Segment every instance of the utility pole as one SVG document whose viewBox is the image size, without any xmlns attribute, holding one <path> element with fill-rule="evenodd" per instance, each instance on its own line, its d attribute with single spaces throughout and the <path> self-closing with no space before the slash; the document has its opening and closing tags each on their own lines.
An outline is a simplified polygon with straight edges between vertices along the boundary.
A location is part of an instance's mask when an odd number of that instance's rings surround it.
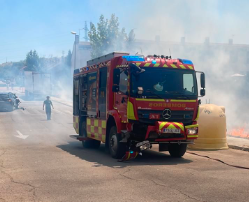
<svg viewBox="0 0 249 202">
<path fill-rule="evenodd" d="M 75 35 L 74 48 L 75 51 L 73 52 L 75 53 L 74 58 L 74 69 L 76 69 L 76 41 L 77 33 L 72 31 L 71 34 Z"/>
</svg>

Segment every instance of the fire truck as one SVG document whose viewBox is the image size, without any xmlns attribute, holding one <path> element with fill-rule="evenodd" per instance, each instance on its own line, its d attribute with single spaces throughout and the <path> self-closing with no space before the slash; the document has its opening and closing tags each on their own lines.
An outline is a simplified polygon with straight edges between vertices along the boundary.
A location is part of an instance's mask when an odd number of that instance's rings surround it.
<svg viewBox="0 0 249 202">
<path fill-rule="evenodd" d="M 153 144 L 159 144 L 159 151 L 168 151 L 172 157 L 181 157 L 186 153 L 187 144 L 192 144 L 194 139 L 198 138 L 198 125 L 197 123 L 199 106 L 202 102 L 197 98 L 205 95 L 205 73 L 195 71 L 192 61 L 184 59 L 172 59 L 171 56 L 157 55 L 151 55 L 145 56 L 119 52 L 114 52 L 98 58 L 88 61 L 87 66 L 74 70 L 73 89 L 73 125 L 77 135 L 71 136 L 81 141 L 84 148 L 98 148 L 102 141 L 113 158 L 119 159 L 128 155 L 128 158 L 141 152 L 146 149 L 150 149 Z M 198 90 L 198 85 L 200 85 L 200 93 Z M 200 77 L 197 80 L 197 73 Z"/>
</svg>

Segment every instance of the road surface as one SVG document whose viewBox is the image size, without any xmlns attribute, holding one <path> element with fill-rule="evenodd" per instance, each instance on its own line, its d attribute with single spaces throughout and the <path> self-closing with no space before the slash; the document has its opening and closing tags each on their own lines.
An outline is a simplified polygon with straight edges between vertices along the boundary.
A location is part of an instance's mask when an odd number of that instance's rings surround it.
<svg viewBox="0 0 249 202">
<path fill-rule="evenodd" d="M 0 112 L 0 201 L 85 201 L 117 202 L 130 201 L 164 201 L 232 201 L 248 201 L 249 195 L 249 170 L 244 168 L 249 167 L 249 153 L 237 150 L 209 151 L 190 151 L 181 159 L 172 159 L 167 152 L 160 154 L 155 146 L 152 151 L 147 151 L 140 157 L 132 161 L 120 163 L 104 152 L 104 144 L 97 150 L 83 149 L 80 142 L 70 138 L 69 135 L 75 134 L 72 121 L 72 107 L 55 102 L 51 121 L 47 121 L 40 101 L 28 101 L 21 104 L 27 109 L 10 112 Z M 234 167 L 233 165 L 242 166 L 242 168 Z"/>
</svg>

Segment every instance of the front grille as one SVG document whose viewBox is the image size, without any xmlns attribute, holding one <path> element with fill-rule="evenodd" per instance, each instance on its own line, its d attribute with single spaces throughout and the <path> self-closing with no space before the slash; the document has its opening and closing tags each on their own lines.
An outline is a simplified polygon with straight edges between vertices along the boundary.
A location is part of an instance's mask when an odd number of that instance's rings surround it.
<svg viewBox="0 0 249 202">
<path fill-rule="evenodd" d="M 194 111 L 180 111 L 172 110 L 171 113 L 171 118 L 167 119 L 164 119 L 162 116 L 162 114 L 163 110 L 138 110 L 138 115 L 140 123 L 141 122 L 152 124 L 156 123 L 155 122 L 155 121 L 159 121 L 176 122 L 181 122 L 185 125 L 193 123 L 192 122 Z M 149 119 L 149 113 L 160 114 L 160 119 L 158 120 Z"/>
</svg>

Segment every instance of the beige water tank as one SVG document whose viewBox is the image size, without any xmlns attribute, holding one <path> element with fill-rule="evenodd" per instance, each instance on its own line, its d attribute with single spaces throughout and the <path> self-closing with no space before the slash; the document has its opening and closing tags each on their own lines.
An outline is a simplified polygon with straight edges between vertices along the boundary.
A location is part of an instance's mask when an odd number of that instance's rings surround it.
<svg viewBox="0 0 249 202">
<path fill-rule="evenodd" d="M 193 145 L 189 145 L 188 149 L 189 148 L 191 149 L 206 150 L 227 149 L 228 149 L 227 141 L 226 136 L 226 122 L 225 107 L 212 104 L 207 104 L 203 105 L 200 105 L 199 117 L 198 121 L 199 127 L 199 134 L 198 139 L 195 140 Z"/>
</svg>

